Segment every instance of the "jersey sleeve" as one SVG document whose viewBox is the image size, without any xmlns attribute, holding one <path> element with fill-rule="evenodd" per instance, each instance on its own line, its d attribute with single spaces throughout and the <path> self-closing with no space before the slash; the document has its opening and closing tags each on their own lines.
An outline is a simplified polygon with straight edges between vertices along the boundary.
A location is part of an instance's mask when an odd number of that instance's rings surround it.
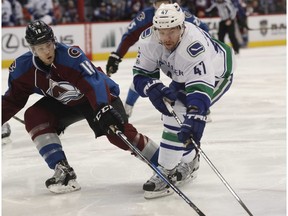
<svg viewBox="0 0 288 216">
<path fill-rule="evenodd" d="M 62 67 L 65 67 L 63 71 L 66 71 L 62 74 L 64 79 L 65 79 L 74 85 L 80 92 L 86 96 L 90 103 L 93 109 L 95 110 L 102 104 L 110 104 L 112 96 L 119 97 L 119 87 L 116 83 L 103 73 L 100 69 L 95 67 L 91 61 L 89 60 L 81 49 L 76 47 L 70 47 L 63 52 L 66 52 L 66 55 L 60 55 L 61 57 L 57 60 L 64 64 Z"/>
<path fill-rule="evenodd" d="M 2 95 L 2 124 L 9 120 L 13 116 L 23 108 L 27 102 L 30 95 L 34 93 L 34 86 L 29 85 L 30 80 L 33 79 L 32 74 L 30 70 L 30 62 L 26 55 L 23 55 L 15 60 L 10 66 L 9 69 L 8 88 L 4 95 Z M 35 82 L 32 80 L 33 84 Z"/>
<path fill-rule="evenodd" d="M 189 12 L 190 11 L 184 10 L 185 16 L 185 21 L 189 22 L 197 26 L 208 33 L 209 33 L 209 28 L 207 24 L 203 22 L 197 17 Z"/>
<path fill-rule="evenodd" d="M 126 32 L 123 35 L 116 51 L 117 54 L 122 58 L 128 52 L 129 48 L 135 44 L 138 41 L 139 37 L 144 30 L 152 25 L 152 21 L 154 13 L 154 8 L 151 7 L 138 13 L 136 17 L 131 21 L 128 27 Z"/>
<path fill-rule="evenodd" d="M 160 59 L 157 57 L 161 51 L 158 49 L 162 49 L 160 44 L 152 41 L 154 36 L 152 29 L 153 28 L 147 28 L 141 35 L 141 37 L 139 41 L 138 53 L 135 64 L 134 63 L 133 70 L 134 77 L 133 80 L 135 88 L 135 89 L 139 94 L 140 96 L 145 97 L 146 97 L 146 95 L 143 91 L 147 83 L 148 82 L 153 79 L 159 79 L 160 75 L 160 72 L 158 63 L 157 59 Z"/>
</svg>

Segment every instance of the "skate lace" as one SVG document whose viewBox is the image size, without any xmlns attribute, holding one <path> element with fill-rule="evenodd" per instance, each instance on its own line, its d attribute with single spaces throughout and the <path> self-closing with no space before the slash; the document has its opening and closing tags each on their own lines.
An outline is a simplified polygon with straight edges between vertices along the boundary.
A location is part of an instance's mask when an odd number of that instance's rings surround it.
<svg viewBox="0 0 288 216">
<path fill-rule="evenodd" d="M 191 174 L 199 168 L 199 156 L 196 156 L 190 163 L 186 163 L 182 162 L 177 166 L 177 172 L 180 173 L 181 173 L 183 179 L 184 177 L 184 180 L 187 176 Z"/>
<path fill-rule="evenodd" d="M 161 183 L 164 181 L 158 176 L 159 175 L 155 173 L 150 179 L 149 181 L 154 182 L 157 186 L 160 182 Z"/>
</svg>

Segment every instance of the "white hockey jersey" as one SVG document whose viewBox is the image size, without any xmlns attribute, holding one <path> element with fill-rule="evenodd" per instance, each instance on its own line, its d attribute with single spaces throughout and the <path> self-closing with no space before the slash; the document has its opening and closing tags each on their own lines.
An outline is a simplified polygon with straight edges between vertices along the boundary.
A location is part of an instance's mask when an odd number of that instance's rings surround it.
<svg viewBox="0 0 288 216">
<path fill-rule="evenodd" d="M 26 7 L 33 18 L 33 20 L 40 19 L 41 19 L 46 23 L 49 24 L 53 21 L 50 20 L 52 20 L 51 14 L 53 11 L 53 5 L 52 0 L 29 0 L 25 7 Z M 50 19 L 46 18 L 48 16 L 50 16 L 51 18 Z M 44 20 L 43 20 L 44 16 L 45 18 Z M 48 20 L 45 20 L 46 19 Z"/>
<path fill-rule="evenodd" d="M 5 0 L 3 1 L 2 2 L 2 26 L 10 26 L 15 25 L 11 22 L 12 10 L 11 3 L 9 1 Z"/>
<path fill-rule="evenodd" d="M 155 31 L 151 28 L 145 30 L 140 36 L 137 59 L 133 69 L 134 75 L 141 75 L 153 77 L 156 77 L 160 69 L 169 77 L 181 87 L 182 85 L 182 90 L 186 90 L 187 95 L 196 93 L 200 94 L 204 97 L 209 97 L 204 99 L 210 101 L 214 97 L 215 87 L 219 80 L 227 78 L 232 74 L 234 65 L 232 60 L 233 56 L 232 49 L 227 45 L 210 37 L 209 34 L 192 24 L 185 22 L 186 27 L 181 41 L 176 49 L 172 52 L 168 51 L 165 47 L 160 44 Z M 139 87 L 135 86 L 139 94 L 143 96 L 145 93 Z"/>
</svg>

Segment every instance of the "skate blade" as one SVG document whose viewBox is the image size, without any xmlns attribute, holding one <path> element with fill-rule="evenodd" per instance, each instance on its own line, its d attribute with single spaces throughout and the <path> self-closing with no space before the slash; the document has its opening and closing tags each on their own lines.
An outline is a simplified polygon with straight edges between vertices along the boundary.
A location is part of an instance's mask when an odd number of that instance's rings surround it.
<svg viewBox="0 0 288 216">
<path fill-rule="evenodd" d="M 144 194 L 144 198 L 147 199 L 152 199 L 168 196 L 173 194 L 175 192 L 170 188 L 165 188 L 164 190 L 158 191 L 145 191 Z"/>
<path fill-rule="evenodd" d="M 51 185 L 48 187 L 49 191 L 53 193 L 60 194 L 73 192 L 81 189 L 81 188 L 77 181 L 75 180 L 70 180 L 66 186 L 61 184 L 57 184 Z"/>
</svg>

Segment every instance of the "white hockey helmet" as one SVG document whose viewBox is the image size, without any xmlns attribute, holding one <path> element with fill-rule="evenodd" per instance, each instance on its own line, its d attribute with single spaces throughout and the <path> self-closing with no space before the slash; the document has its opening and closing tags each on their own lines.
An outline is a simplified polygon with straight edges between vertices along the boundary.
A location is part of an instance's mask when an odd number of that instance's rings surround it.
<svg viewBox="0 0 288 216">
<path fill-rule="evenodd" d="M 153 18 L 153 25 L 156 29 L 171 28 L 179 26 L 182 27 L 183 24 L 185 19 L 185 14 L 177 3 L 173 3 L 175 4 L 161 4 L 160 6 L 155 13 L 155 14 Z"/>
</svg>

